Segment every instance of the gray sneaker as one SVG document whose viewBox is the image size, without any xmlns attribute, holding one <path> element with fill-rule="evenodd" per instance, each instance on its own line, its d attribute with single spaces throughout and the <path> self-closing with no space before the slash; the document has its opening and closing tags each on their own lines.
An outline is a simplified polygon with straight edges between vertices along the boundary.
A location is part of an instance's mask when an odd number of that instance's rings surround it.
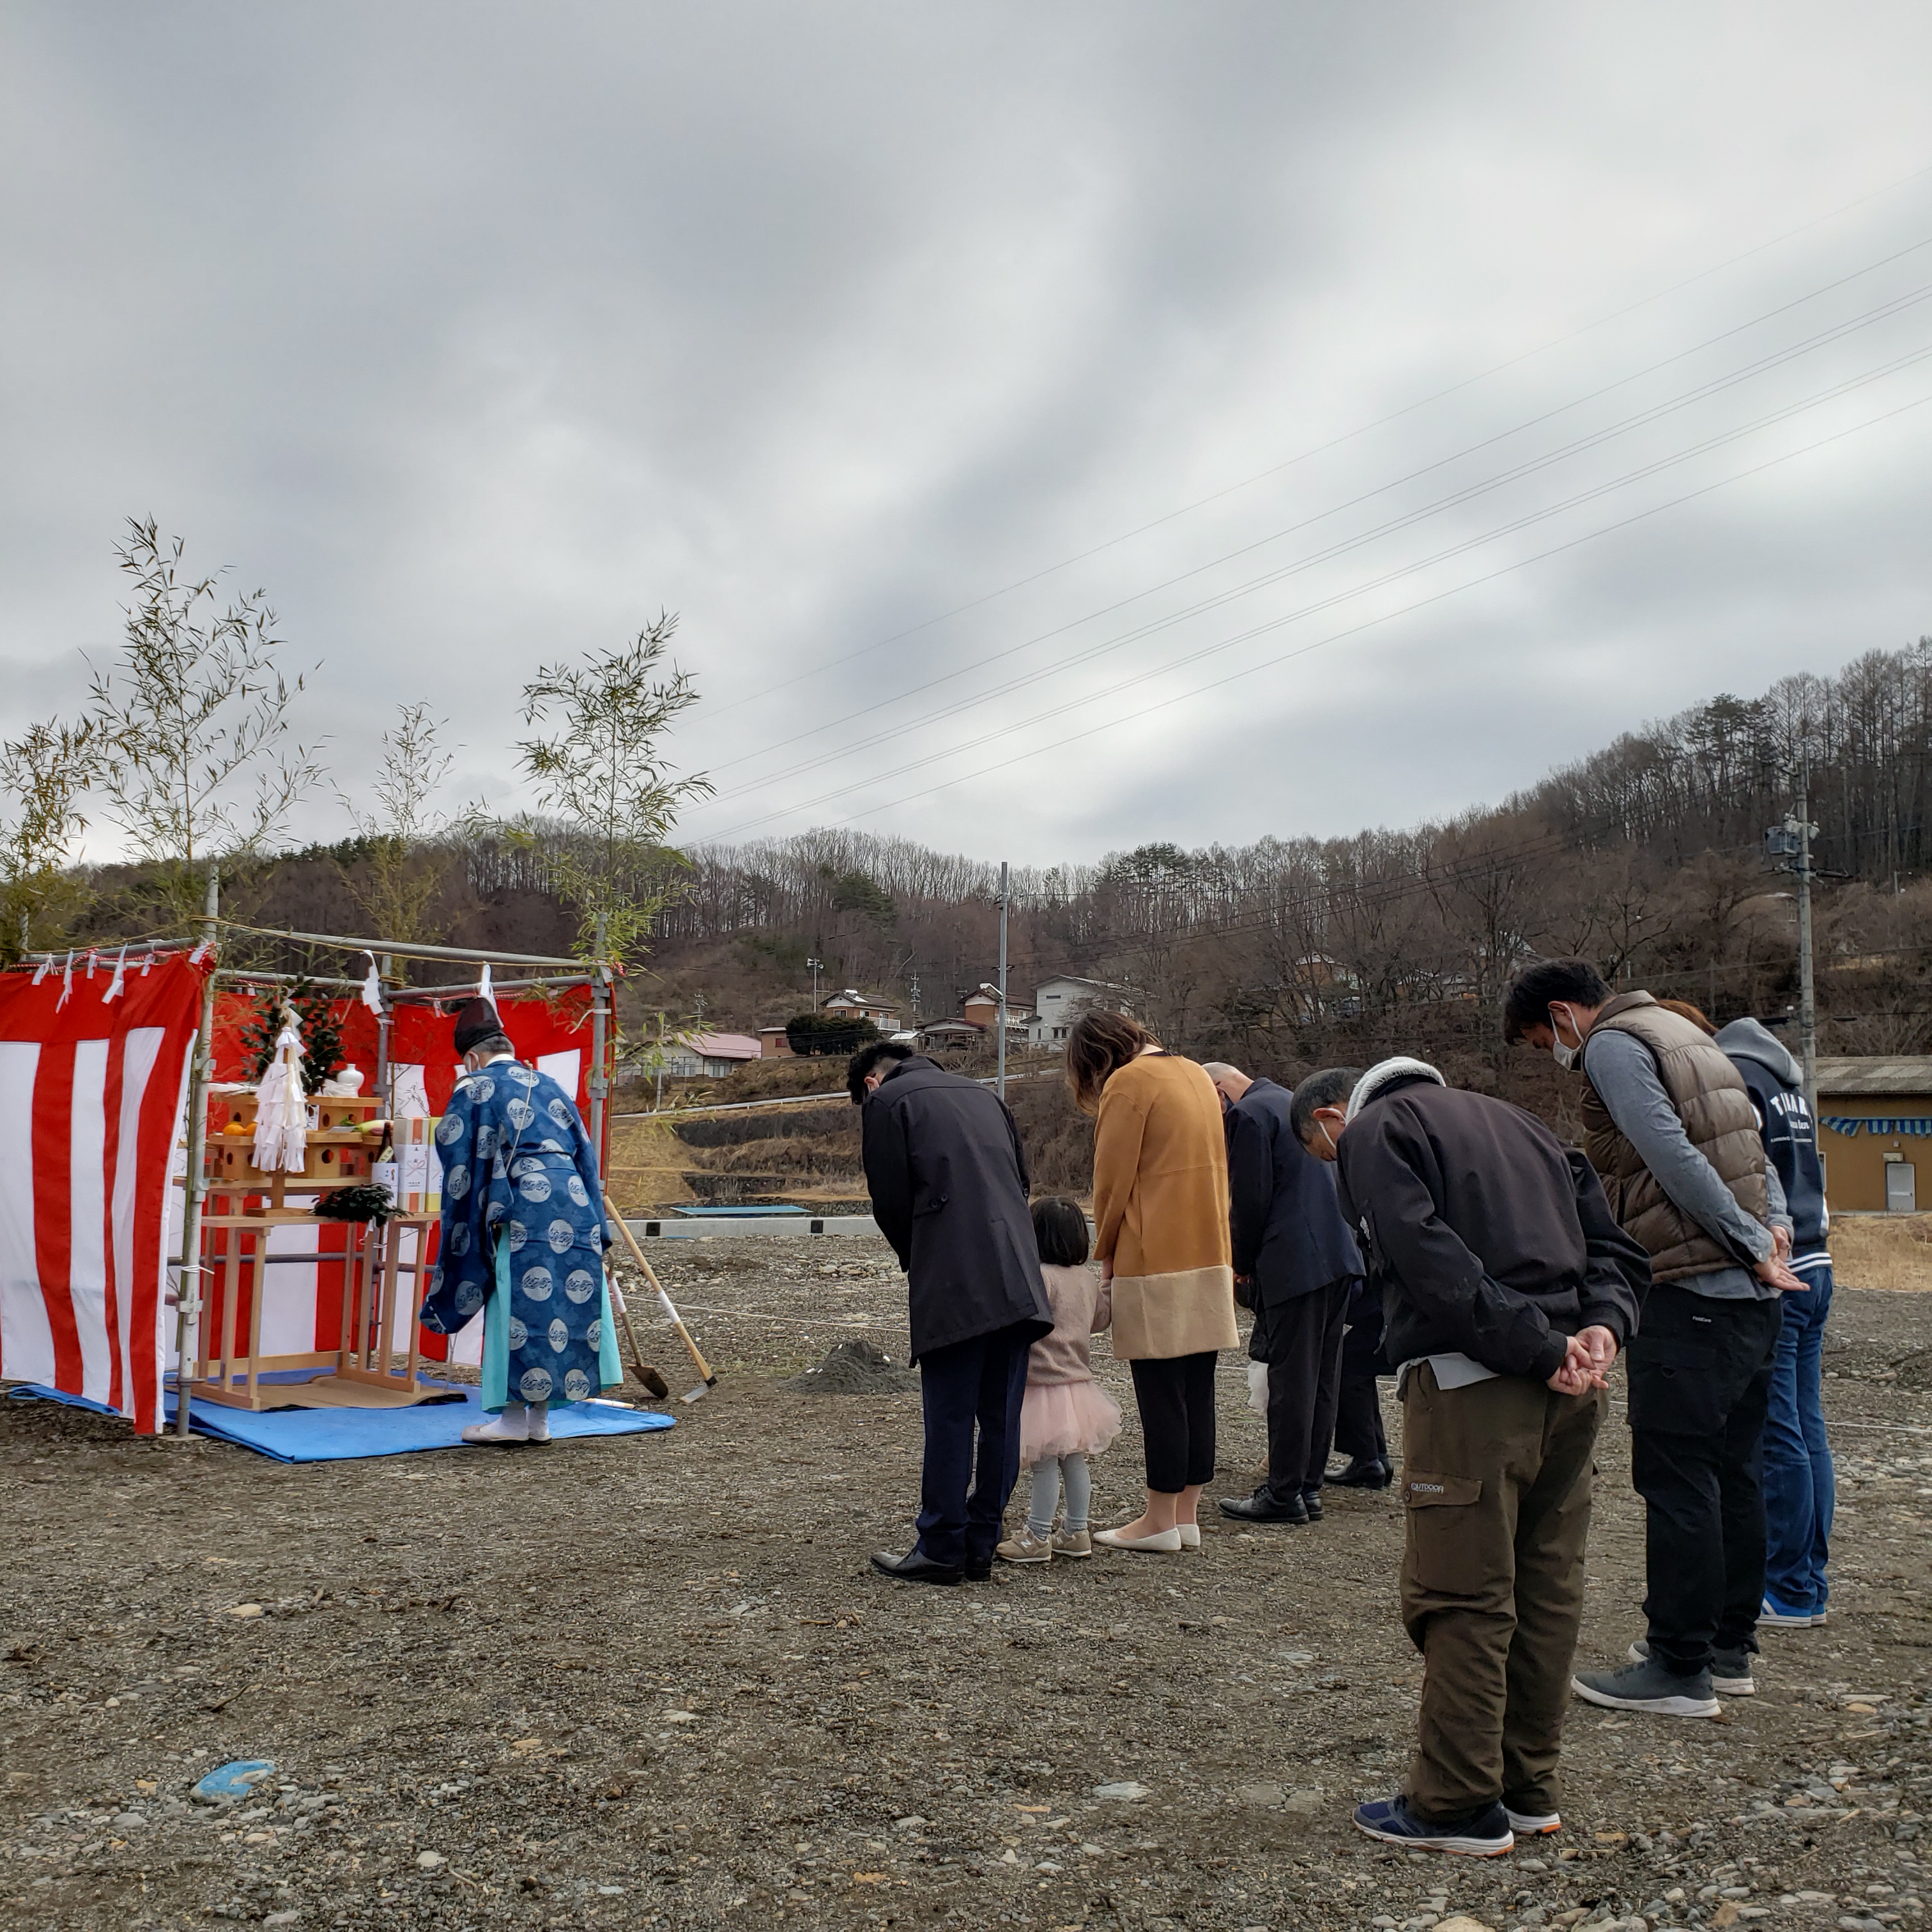
<svg viewBox="0 0 1932 1932">
<path fill-rule="evenodd" d="M 1712 1690 L 1720 1696 L 1750 1696 L 1756 1694 L 1752 1672 L 1753 1653 L 1744 1648 L 1727 1649 L 1720 1648 L 1714 1651 L 1711 1676 Z M 1628 1654 L 1632 1662 L 1641 1664 L 1648 1660 L 1651 1652 L 1647 1640 L 1640 1640 L 1632 1644 Z"/>
<path fill-rule="evenodd" d="M 1684 1677 L 1666 1670 L 1656 1660 L 1646 1658 L 1643 1662 L 1629 1664 L 1615 1671 L 1576 1675 L 1573 1679 L 1573 1690 L 1585 1700 L 1604 1707 L 1689 1718 L 1712 1718 L 1720 1714 L 1720 1704 L 1712 1692 L 1712 1674 L 1707 1670 Z"/>
</svg>

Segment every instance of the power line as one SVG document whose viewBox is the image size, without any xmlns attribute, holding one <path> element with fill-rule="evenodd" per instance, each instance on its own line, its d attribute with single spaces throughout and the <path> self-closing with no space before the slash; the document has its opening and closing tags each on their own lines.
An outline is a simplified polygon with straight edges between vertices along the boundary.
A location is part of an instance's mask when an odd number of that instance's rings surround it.
<svg viewBox="0 0 1932 1932">
<path fill-rule="evenodd" d="M 1865 386 L 1931 356 L 1929 346 L 1630 472 L 1354 586 L 1124 679 L 966 742 L 793 805 L 773 809 L 711 836 L 716 843 L 737 837 L 750 830 L 953 756 L 1077 710 L 1245 643 L 1542 521 Z M 1107 730 L 1360 633 L 1647 519 L 1880 424 L 1932 398 L 1922 397 L 1850 428 L 1490 572 L 1135 712 L 1117 715 L 1094 727 L 831 822 L 836 824 L 896 807 Z"/>
<path fill-rule="evenodd" d="M 1539 457 L 1534 458 L 1283 566 L 1084 648 L 1000 685 L 982 688 L 920 718 L 922 728 L 972 710 L 1160 632 L 1348 553 L 1547 468 L 1574 454 L 1605 445 L 1616 437 L 1724 391 L 1818 347 L 1902 312 L 1932 296 L 1930 284 L 1803 341 L 1654 405 Z M 1146 592 L 985 656 L 974 663 L 749 754 L 711 769 L 721 771 L 900 704 L 976 670 L 981 670 L 1151 593 Z M 790 778 L 844 760 L 857 752 L 902 734 L 903 726 L 895 725 L 713 795 L 704 808 L 763 791 Z M 1246 548 L 1257 549 L 1335 513 L 1324 512 Z M 1246 552 L 1238 551 L 1154 588 L 1166 588 Z M 1828 391 L 1786 408 L 1788 413 L 1838 393 Z M 1338 508 L 1349 508 L 1397 485 L 1390 484 Z M 1336 600 L 1329 599 L 1297 614 L 1307 616 Z M 1398 481 L 1404 483 L 1427 472 L 1420 470 Z M 1745 427 L 1748 430 L 1778 418 L 1774 416 Z M 823 801 L 811 800 L 799 810 Z"/>
<path fill-rule="evenodd" d="M 717 717 L 874 653 L 1024 588 L 1371 433 L 1699 284 L 1932 173 L 1929 163 L 1684 279 L 1546 341 L 1277 464 L 981 596 L 778 682 L 768 684 L 709 713 Z"/>
</svg>

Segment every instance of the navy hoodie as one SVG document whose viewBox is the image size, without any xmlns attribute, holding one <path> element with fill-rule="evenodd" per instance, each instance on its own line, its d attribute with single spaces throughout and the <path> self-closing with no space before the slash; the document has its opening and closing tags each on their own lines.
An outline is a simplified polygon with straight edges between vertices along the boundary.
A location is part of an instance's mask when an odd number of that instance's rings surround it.
<svg viewBox="0 0 1932 1932">
<path fill-rule="evenodd" d="M 1794 1227 L 1792 1265 L 1798 1272 L 1828 1264 L 1824 1183 L 1814 1120 L 1802 1090 L 1801 1069 L 1789 1050 L 1755 1018 L 1744 1018 L 1730 1022 L 1717 1032 L 1716 1042 L 1732 1060 L 1749 1087 L 1766 1150 L 1777 1172 Z"/>
</svg>

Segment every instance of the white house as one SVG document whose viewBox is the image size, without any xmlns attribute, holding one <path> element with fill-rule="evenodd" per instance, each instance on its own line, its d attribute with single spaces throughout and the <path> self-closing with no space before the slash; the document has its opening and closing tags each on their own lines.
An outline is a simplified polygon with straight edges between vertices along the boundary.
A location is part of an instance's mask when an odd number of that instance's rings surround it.
<svg viewBox="0 0 1932 1932">
<path fill-rule="evenodd" d="M 1039 983 L 1036 989 L 1034 1013 L 1027 1026 L 1026 1039 L 1030 1046 L 1052 1049 L 1064 1046 L 1072 1025 L 1082 1012 L 1091 1009 L 1130 1012 L 1132 989 L 1121 985 L 1064 974 Z"/>
<path fill-rule="evenodd" d="M 671 1043 L 664 1050 L 662 1071 L 667 1078 L 720 1078 L 731 1072 L 737 1066 L 761 1057 L 760 1040 L 740 1034 L 707 1033 L 693 1036 L 688 1041 Z"/>
<path fill-rule="evenodd" d="M 872 1021 L 883 1034 L 890 1034 L 898 1028 L 898 1017 L 893 1008 L 883 1000 L 865 995 L 856 988 L 845 988 L 828 997 L 822 1003 L 821 1011 L 831 1016 L 852 1019 L 864 1018 Z"/>
</svg>

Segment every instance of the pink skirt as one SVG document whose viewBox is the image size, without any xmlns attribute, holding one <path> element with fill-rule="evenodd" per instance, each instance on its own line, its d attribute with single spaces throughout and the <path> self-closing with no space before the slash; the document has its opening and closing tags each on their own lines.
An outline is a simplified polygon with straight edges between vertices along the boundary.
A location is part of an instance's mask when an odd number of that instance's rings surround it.
<svg viewBox="0 0 1932 1932">
<path fill-rule="evenodd" d="M 1103 1452 L 1120 1432 L 1122 1413 L 1115 1401 L 1094 1381 L 1026 1385 L 1021 1422 L 1020 1460 L 1028 1468 L 1043 1459 L 1076 1454 L 1092 1455 Z"/>
</svg>

